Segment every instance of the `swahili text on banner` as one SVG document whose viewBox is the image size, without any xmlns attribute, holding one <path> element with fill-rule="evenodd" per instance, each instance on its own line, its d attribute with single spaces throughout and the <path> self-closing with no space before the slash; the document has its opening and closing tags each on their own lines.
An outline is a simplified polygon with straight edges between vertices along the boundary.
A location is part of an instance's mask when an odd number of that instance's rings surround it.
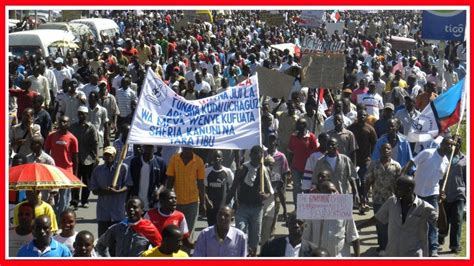
<svg viewBox="0 0 474 266">
<path fill-rule="evenodd" d="M 207 148 L 236 149 L 247 149 L 260 144 L 260 123 L 258 77 L 254 76 L 231 88 L 226 91 L 204 99 L 189 101 L 180 96 L 170 89 L 156 74 L 149 70 L 146 77 L 130 130 L 128 144 L 142 144 Z"/>
</svg>

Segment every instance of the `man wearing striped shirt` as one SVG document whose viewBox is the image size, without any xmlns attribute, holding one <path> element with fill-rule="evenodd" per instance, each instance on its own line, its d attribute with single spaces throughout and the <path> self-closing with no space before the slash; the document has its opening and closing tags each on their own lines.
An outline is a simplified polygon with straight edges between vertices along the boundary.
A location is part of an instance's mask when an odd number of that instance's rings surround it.
<svg viewBox="0 0 474 266">
<path fill-rule="evenodd" d="M 130 123 L 133 114 L 132 109 L 132 103 L 136 104 L 137 96 L 135 92 L 130 88 L 131 80 L 130 76 L 126 75 L 122 80 L 121 84 L 121 88 L 118 89 L 116 93 L 116 99 L 119 110 L 119 114 L 117 118 L 117 127 L 120 128 L 120 125 L 124 123 Z"/>
<path fill-rule="evenodd" d="M 368 85 L 369 89 L 367 93 L 358 95 L 357 102 L 365 106 L 368 114 L 373 116 L 378 120 L 380 116 L 379 113 L 380 113 L 380 109 L 384 109 L 383 98 L 377 93 L 376 92 L 376 88 L 375 84 L 372 80 Z"/>
</svg>

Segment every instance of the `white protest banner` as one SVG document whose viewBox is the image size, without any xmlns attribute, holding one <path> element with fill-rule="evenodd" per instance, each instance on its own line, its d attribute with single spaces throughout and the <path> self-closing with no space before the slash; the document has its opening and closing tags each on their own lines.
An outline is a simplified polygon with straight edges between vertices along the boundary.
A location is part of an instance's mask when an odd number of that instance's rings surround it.
<svg viewBox="0 0 474 266">
<path fill-rule="evenodd" d="M 323 10 L 303 10 L 301 14 L 299 19 L 299 23 L 301 26 L 314 27 L 318 27 L 322 25 L 324 21 L 325 17 L 325 11 Z"/>
<path fill-rule="evenodd" d="M 339 52 L 344 50 L 345 48 L 345 44 L 341 42 L 337 42 L 326 40 L 322 40 L 315 37 L 307 36 L 303 38 L 301 44 L 300 42 L 301 48 L 301 53 L 304 54 L 310 54 L 320 52 Z"/>
<path fill-rule="evenodd" d="M 339 22 L 337 23 L 330 23 L 326 24 L 326 29 L 329 36 L 333 35 L 336 32 L 334 31 L 338 31 L 338 35 L 341 36 L 342 36 L 344 27 L 344 23 L 343 22 Z"/>
<path fill-rule="evenodd" d="M 198 100 L 188 101 L 171 90 L 153 71 L 149 70 L 146 77 L 133 119 L 127 143 L 134 144 L 142 144 L 207 148 L 236 149 L 247 149 L 260 144 L 260 119 L 258 79 L 256 75 L 235 86 L 230 88 L 226 91 L 210 97 Z"/>
<path fill-rule="evenodd" d="M 288 98 L 289 93 L 292 87 L 293 81 L 294 81 L 294 77 L 287 75 L 276 70 L 273 70 L 262 67 L 257 67 L 258 79 L 259 86 L 261 95 L 270 96 L 275 98 L 279 98 L 283 97 Z"/>
<path fill-rule="evenodd" d="M 331 220 L 342 219 L 347 220 L 352 219 L 353 198 L 352 194 L 297 194 L 297 218 L 300 219 Z"/>
</svg>

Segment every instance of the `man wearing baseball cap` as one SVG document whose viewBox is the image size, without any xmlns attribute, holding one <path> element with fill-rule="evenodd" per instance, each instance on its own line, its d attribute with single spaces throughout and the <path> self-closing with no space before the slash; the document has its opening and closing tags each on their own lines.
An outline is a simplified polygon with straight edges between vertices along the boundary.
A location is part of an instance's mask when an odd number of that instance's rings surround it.
<svg viewBox="0 0 474 266">
<path fill-rule="evenodd" d="M 384 107 L 382 115 L 380 119 L 374 124 L 374 128 L 376 132 L 378 137 L 382 136 L 383 134 L 387 133 L 388 129 L 388 120 L 392 118 L 393 118 L 394 114 L 395 106 L 391 103 L 386 103 Z"/>
<path fill-rule="evenodd" d="M 90 183 L 88 187 L 98 198 L 96 212 L 96 218 L 98 222 L 98 237 L 100 237 L 110 226 L 119 222 L 125 218 L 125 200 L 126 202 L 128 188 L 132 186 L 132 179 L 127 175 L 128 169 L 127 165 L 121 165 L 117 183 L 114 187 L 113 182 L 116 166 L 114 163 L 117 150 L 112 146 L 106 146 L 103 153 L 104 164 L 98 166 L 93 170 Z"/>
<path fill-rule="evenodd" d="M 78 141 L 79 145 L 79 165 L 77 173 L 77 177 L 79 178 L 87 185 L 89 184 L 91 175 L 95 165 L 99 163 L 98 146 L 98 136 L 96 128 L 88 121 L 89 113 L 89 107 L 82 105 L 77 109 L 78 122 L 71 125 L 71 131 Z M 81 196 L 79 196 L 79 192 L 81 189 L 71 189 L 72 199 L 70 204 L 76 211 L 80 200 L 83 208 L 88 208 L 89 205 L 88 200 L 90 193 L 88 187 L 82 188 Z"/>
<path fill-rule="evenodd" d="M 58 87 L 59 92 L 60 91 L 62 90 L 62 86 L 64 79 L 70 79 L 72 78 L 72 74 L 68 69 L 63 66 L 64 62 L 63 58 L 59 57 L 57 57 L 54 61 L 54 69 L 52 70 L 54 75 L 55 76 Z"/>
</svg>

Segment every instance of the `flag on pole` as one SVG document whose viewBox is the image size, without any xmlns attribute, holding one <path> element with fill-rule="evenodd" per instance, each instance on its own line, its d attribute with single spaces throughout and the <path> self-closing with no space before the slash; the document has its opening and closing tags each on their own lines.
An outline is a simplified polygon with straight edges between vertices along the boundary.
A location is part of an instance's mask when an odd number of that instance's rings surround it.
<svg viewBox="0 0 474 266">
<path fill-rule="evenodd" d="M 428 105 L 425 108 L 418 117 L 414 121 L 408 135 L 408 140 L 411 142 L 427 141 L 435 137 L 446 130 L 451 126 L 461 120 L 464 114 L 465 104 L 465 78 L 440 95 Z"/>
<path fill-rule="evenodd" d="M 341 16 L 340 15 L 338 11 L 336 10 L 335 10 L 331 13 L 330 17 L 333 22 L 338 22 Z"/>
</svg>

